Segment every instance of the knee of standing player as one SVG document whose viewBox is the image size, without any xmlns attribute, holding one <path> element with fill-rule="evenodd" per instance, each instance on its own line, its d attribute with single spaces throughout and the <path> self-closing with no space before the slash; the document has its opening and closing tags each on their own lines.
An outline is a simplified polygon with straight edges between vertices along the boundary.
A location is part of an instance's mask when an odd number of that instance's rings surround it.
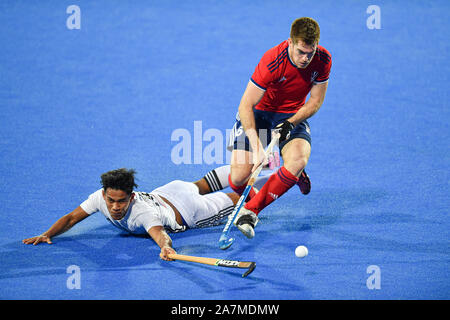
<svg viewBox="0 0 450 320">
<path fill-rule="evenodd" d="M 295 175 L 299 175 L 301 172 L 306 166 L 308 162 L 308 157 L 302 155 L 298 155 L 285 159 L 283 159 L 285 168 L 292 172 L 291 173 Z"/>
<path fill-rule="evenodd" d="M 230 177 L 231 183 L 235 186 L 240 186 L 245 185 L 249 176 L 250 172 L 246 172 L 249 170 L 245 170 L 242 168 L 233 168 L 233 166 L 230 173 Z"/>
</svg>

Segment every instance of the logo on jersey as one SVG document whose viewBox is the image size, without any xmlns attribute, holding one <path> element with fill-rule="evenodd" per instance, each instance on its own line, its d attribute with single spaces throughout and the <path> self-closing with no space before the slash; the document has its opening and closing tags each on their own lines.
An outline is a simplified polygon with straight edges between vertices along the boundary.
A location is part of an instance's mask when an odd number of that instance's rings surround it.
<svg viewBox="0 0 450 320">
<path fill-rule="evenodd" d="M 311 75 L 311 82 L 312 82 L 317 78 L 318 74 L 318 72 L 317 71 L 313 71 Z"/>
<path fill-rule="evenodd" d="M 287 80 L 284 75 L 278 82 L 279 83 L 283 82 L 283 81 Z"/>
</svg>

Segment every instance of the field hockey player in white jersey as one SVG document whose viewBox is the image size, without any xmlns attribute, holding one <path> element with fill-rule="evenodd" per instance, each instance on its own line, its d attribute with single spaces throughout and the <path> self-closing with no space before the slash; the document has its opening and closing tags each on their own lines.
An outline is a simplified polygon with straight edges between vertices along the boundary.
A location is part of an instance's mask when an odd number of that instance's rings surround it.
<svg viewBox="0 0 450 320">
<path fill-rule="evenodd" d="M 160 256 L 162 260 L 170 260 L 167 254 L 176 253 L 172 246 L 172 241 L 167 232 L 181 232 L 191 228 L 199 228 L 218 225 L 224 222 L 233 209 L 240 197 L 235 193 L 214 192 L 228 187 L 228 177 L 230 170 L 230 166 L 226 165 L 210 171 L 201 179 L 195 182 L 188 182 L 176 180 L 156 189 L 149 193 L 135 191 L 135 170 L 124 168 L 110 171 L 101 175 L 102 188 L 93 193 L 73 211 L 60 218 L 46 231 L 40 235 L 25 239 L 21 242 L 27 244 L 52 243 L 52 238 L 65 232 L 75 225 L 96 212 L 101 212 L 109 222 L 116 227 L 134 234 L 148 234 L 161 249 Z M 262 178 L 261 185 L 266 181 Z"/>
</svg>

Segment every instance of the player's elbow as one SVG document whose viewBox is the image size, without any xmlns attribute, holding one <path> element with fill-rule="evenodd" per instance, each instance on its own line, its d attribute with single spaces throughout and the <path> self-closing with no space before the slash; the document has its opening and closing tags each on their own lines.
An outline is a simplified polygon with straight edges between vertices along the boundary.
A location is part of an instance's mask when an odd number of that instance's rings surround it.
<svg viewBox="0 0 450 320">
<path fill-rule="evenodd" d="M 265 92 L 258 88 L 251 82 L 250 81 L 244 93 L 240 102 L 239 109 L 239 111 L 245 111 L 252 110 L 252 108 L 258 104 L 262 98 Z"/>
<path fill-rule="evenodd" d="M 245 99 L 243 99 L 239 105 L 238 110 L 240 116 L 249 112 L 252 112 L 254 104 L 250 101 Z"/>
</svg>

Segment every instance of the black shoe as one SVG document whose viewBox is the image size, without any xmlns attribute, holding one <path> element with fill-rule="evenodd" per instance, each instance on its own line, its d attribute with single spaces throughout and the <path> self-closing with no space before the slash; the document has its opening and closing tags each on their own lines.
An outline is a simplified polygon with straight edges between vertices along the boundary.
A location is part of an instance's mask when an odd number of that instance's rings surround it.
<svg viewBox="0 0 450 320">
<path fill-rule="evenodd" d="M 302 194 L 307 195 L 311 190 L 311 183 L 310 179 L 305 170 L 303 170 L 301 174 L 297 183 L 297 184 L 299 187 Z"/>
</svg>

